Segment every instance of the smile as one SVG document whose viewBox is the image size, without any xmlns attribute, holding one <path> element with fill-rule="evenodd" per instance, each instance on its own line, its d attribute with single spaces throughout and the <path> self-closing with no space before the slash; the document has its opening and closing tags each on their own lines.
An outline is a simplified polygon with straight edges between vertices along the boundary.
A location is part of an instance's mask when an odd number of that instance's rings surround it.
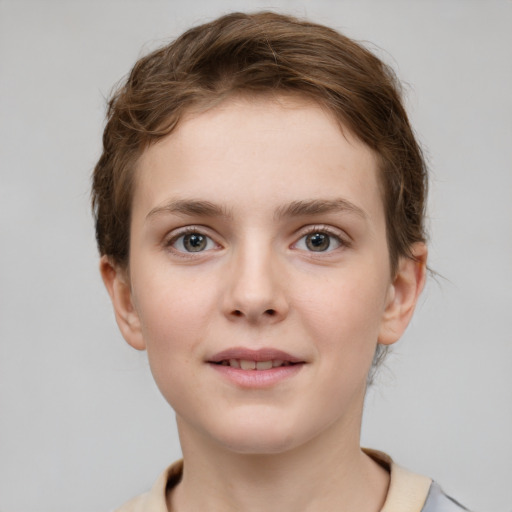
<svg viewBox="0 0 512 512">
<path fill-rule="evenodd" d="M 285 361 L 280 359 L 277 359 L 265 361 L 258 361 L 243 359 L 230 359 L 228 360 L 223 360 L 217 364 L 224 366 L 228 366 L 244 370 L 256 370 L 260 371 L 265 370 L 269 370 L 275 368 L 296 364 L 289 361 Z"/>
<path fill-rule="evenodd" d="M 220 374 L 222 378 L 240 388 L 266 388 L 271 387 L 300 373 L 306 363 L 303 359 L 273 348 L 249 349 L 242 347 L 235 347 L 217 353 L 207 360 L 211 368 Z"/>
<path fill-rule="evenodd" d="M 277 349 L 271 348 L 251 349 L 243 347 L 233 347 L 217 353 L 208 359 L 209 363 L 245 370 L 267 370 L 274 368 L 285 366 L 289 366 L 298 363 L 304 363 L 305 361 L 295 356 L 283 351 Z"/>
</svg>

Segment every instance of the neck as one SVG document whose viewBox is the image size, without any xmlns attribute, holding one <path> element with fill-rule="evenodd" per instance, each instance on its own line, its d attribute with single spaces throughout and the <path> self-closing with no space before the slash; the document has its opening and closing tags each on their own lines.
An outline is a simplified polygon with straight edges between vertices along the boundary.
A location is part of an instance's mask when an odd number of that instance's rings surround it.
<svg viewBox="0 0 512 512">
<path fill-rule="evenodd" d="M 294 449 L 281 453 L 264 455 L 242 454 L 231 451 L 211 442 L 192 430 L 185 428 L 178 417 L 178 422 L 185 463 L 182 481 L 168 497 L 169 509 L 176 512 L 186 512 L 197 510 L 208 512 L 240 512 L 283 512 L 342 511 L 378 512 L 384 503 L 389 483 L 389 474 L 359 449 L 358 425 L 350 429 L 356 435 L 341 434 L 338 428 L 329 429 L 317 438 Z"/>
</svg>

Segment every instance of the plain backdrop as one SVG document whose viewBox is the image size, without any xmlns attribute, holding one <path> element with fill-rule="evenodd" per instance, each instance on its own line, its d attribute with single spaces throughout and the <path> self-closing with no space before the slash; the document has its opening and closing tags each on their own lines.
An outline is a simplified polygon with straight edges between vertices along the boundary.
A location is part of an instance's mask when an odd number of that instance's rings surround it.
<svg viewBox="0 0 512 512">
<path fill-rule="evenodd" d="M 414 320 L 367 397 L 362 444 L 389 452 L 402 465 L 435 478 L 448 491 L 473 510 L 496 512 L 512 511 L 512 93 L 512 1 L 410 1 L 198 1 L 146 0 L 102 1 L 0 0 L 0 512 L 70 512 L 107 511 L 148 488 L 165 466 L 180 456 L 173 414 L 153 384 L 145 354 L 129 349 L 119 334 L 97 270 L 98 261 L 89 206 L 90 173 L 100 153 L 106 96 L 139 56 L 180 34 L 185 29 L 233 10 L 275 9 L 327 24 L 369 44 L 382 58 L 391 63 L 405 83 L 406 99 L 412 121 L 428 155 L 432 176 L 429 210 L 431 267 L 444 277 L 429 282 Z"/>
</svg>

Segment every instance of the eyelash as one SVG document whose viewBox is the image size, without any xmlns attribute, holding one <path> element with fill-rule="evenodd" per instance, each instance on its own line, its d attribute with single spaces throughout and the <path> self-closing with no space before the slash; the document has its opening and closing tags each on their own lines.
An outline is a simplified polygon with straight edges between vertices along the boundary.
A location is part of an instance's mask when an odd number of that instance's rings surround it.
<svg viewBox="0 0 512 512">
<path fill-rule="evenodd" d="M 212 249 L 212 247 L 208 248 L 208 246 L 205 250 L 193 251 L 181 250 L 176 248 L 175 245 L 180 239 L 184 239 L 187 235 L 197 235 L 205 238 L 207 244 L 212 244 L 216 247 L 220 246 L 213 240 L 214 239 L 205 233 L 205 228 L 198 226 L 187 226 L 179 231 L 178 233 L 174 233 L 171 237 L 164 242 L 165 247 L 182 257 L 187 257 L 185 258 L 193 257 L 197 253 L 201 253 Z M 181 243 L 183 244 L 183 240 Z"/>
<path fill-rule="evenodd" d="M 314 251 L 307 248 L 301 249 L 309 253 L 314 253 L 327 254 L 341 248 L 349 248 L 351 245 L 347 236 L 343 236 L 340 232 L 324 225 L 319 225 L 315 226 L 309 227 L 306 230 L 302 231 L 300 238 L 291 247 L 297 247 L 300 242 L 309 236 L 317 234 L 326 235 L 329 237 L 329 243 L 325 250 Z M 333 238 L 336 243 L 336 247 L 331 248 Z"/>
<path fill-rule="evenodd" d="M 182 257 L 193 258 L 195 253 L 201 253 L 220 247 L 213 239 L 205 233 L 205 228 L 201 226 L 188 226 L 174 234 L 164 243 L 165 247 Z M 319 253 L 328 254 L 339 248 L 347 248 L 351 245 L 347 238 L 342 236 L 339 231 L 323 225 L 317 226 L 311 226 L 302 231 L 298 240 L 291 245 L 291 248 L 296 248 L 302 240 L 306 240 L 307 237 L 316 234 L 328 236 L 329 242 L 325 250 L 319 250 L 317 251 L 306 248 L 298 248 L 308 253 Z M 196 251 L 188 251 L 184 249 L 179 249 L 175 247 L 176 243 L 188 235 L 195 235 L 193 234 L 206 238 L 206 248 Z M 332 248 L 332 240 L 335 240 L 336 247 Z M 208 247 L 208 244 L 212 244 L 216 247 Z"/>
</svg>

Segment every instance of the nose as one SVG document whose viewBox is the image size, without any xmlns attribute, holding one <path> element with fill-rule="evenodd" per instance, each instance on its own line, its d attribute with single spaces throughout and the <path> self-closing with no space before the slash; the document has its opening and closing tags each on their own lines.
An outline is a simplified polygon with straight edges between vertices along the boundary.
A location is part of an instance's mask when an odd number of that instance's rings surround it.
<svg viewBox="0 0 512 512">
<path fill-rule="evenodd" d="M 262 249 L 260 243 L 258 248 L 253 243 L 234 251 L 228 272 L 229 276 L 226 281 L 226 287 L 224 297 L 224 314 L 232 321 L 244 321 L 254 324 L 270 324 L 280 322 L 288 315 L 289 307 L 286 290 L 285 274 L 278 260 L 278 256 L 273 253 L 271 248 Z"/>
</svg>

